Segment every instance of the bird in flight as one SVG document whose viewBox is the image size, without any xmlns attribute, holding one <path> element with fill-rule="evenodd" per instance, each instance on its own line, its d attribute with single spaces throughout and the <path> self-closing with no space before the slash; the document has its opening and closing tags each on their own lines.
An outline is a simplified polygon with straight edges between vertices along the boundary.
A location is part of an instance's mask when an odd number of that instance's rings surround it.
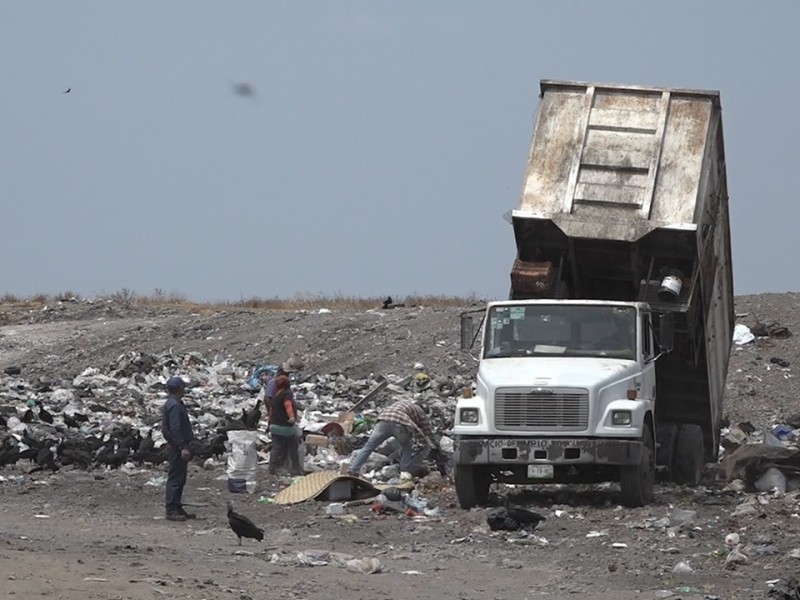
<svg viewBox="0 0 800 600">
<path fill-rule="evenodd" d="M 244 97 L 248 97 L 255 96 L 256 93 L 254 88 L 250 83 L 243 82 L 233 84 L 233 90 L 236 95 Z"/>
<path fill-rule="evenodd" d="M 68 87 L 66 90 L 62 91 L 62 93 L 67 94 L 71 92 L 71 87 Z"/>
</svg>

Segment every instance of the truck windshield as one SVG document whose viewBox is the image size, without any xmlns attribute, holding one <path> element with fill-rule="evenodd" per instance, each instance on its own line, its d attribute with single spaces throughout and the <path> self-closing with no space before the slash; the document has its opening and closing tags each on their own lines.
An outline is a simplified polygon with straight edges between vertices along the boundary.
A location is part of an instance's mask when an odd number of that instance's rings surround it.
<svg viewBox="0 0 800 600">
<path fill-rule="evenodd" d="M 532 305 L 504 305 L 491 307 L 486 321 L 484 347 L 484 358 L 540 355 L 601 356 L 624 359 L 634 359 L 636 346 L 636 311 L 634 307 L 613 306 L 555 305 L 536 304 Z"/>
</svg>

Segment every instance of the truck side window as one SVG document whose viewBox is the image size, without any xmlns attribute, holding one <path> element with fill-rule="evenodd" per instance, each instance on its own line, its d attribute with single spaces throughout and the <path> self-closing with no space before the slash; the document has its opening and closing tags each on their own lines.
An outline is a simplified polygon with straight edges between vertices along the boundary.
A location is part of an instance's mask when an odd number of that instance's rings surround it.
<svg viewBox="0 0 800 600">
<path fill-rule="evenodd" d="M 643 354 L 646 359 L 653 356 L 652 345 L 652 337 L 651 322 L 649 313 L 644 313 L 642 316 L 643 347 Z"/>
</svg>

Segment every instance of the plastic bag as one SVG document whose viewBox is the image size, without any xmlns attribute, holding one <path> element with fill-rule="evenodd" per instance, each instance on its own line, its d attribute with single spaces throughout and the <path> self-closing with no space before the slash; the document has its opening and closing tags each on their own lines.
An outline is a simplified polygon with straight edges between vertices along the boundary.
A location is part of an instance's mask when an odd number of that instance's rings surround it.
<svg viewBox="0 0 800 600">
<path fill-rule="evenodd" d="M 762 492 L 770 492 L 776 490 L 782 493 L 786 491 L 787 481 L 785 476 L 777 467 L 769 467 L 766 471 L 759 479 L 755 481 L 755 485 L 756 489 Z"/>
<path fill-rule="evenodd" d="M 257 435 L 256 431 L 236 430 L 227 432 L 228 441 L 230 447 L 227 466 L 228 488 L 230 492 L 237 493 L 245 492 L 250 493 L 254 492 L 256 488 L 258 458 L 256 449 Z"/>
<path fill-rule="evenodd" d="M 738 345 L 742 345 L 751 342 L 755 339 L 755 335 L 751 332 L 750 328 L 743 324 L 736 324 L 734 328 L 733 337 L 733 342 Z"/>
</svg>

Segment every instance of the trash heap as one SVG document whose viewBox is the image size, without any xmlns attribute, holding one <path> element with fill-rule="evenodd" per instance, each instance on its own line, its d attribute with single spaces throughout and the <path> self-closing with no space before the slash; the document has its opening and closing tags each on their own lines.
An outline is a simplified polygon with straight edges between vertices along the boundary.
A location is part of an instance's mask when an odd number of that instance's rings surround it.
<svg viewBox="0 0 800 600">
<path fill-rule="evenodd" d="M 222 458 L 229 449 L 228 431 L 251 429 L 257 437 L 259 462 L 268 461 L 270 442 L 263 400 L 263 381 L 256 375 L 274 369 L 274 365 L 241 364 L 224 357 L 207 358 L 198 353 L 152 355 L 134 350 L 121 355 L 104 368 L 88 368 L 71 380 L 25 379 L 20 368 L 8 367 L 0 378 L 0 468 L 16 465 L 26 469 L 26 459 L 35 470 L 55 470 L 71 465 L 77 468 L 117 468 L 125 466 L 158 465 L 165 461 L 164 439 L 161 433 L 161 407 L 166 398 L 165 381 L 178 373 L 188 382 L 185 400 L 197 439 L 193 450 L 196 458 L 203 460 Z M 382 408 L 401 398 L 411 398 L 427 407 L 436 431 L 442 434 L 451 428 L 457 393 L 466 382 L 449 380 L 435 381 L 419 363 L 407 377 L 390 374 L 352 380 L 341 373 L 325 374 L 292 373 L 293 389 L 302 414 L 303 450 L 306 471 L 337 470 L 364 443 Z M 393 447 L 379 448 L 365 468 L 365 475 L 380 481 L 396 481 L 402 474 L 390 464 Z M 261 405 L 257 420 L 248 427 L 248 414 Z M 452 441 L 443 435 L 442 448 L 452 450 Z M 424 472 L 425 456 L 421 455 L 417 467 Z"/>
<path fill-rule="evenodd" d="M 726 425 L 720 432 L 720 465 L 722 473 L 730 488 L 736 491 L 757 492 L 794 492 L 800 490 L 800 413 L 792 415 L 773 415 L 770 424 L 758 427 L 749 421 Z M 776 322 L 767 324 L 757 321 L 753 328 L 741 323 L 735 326 L 733 338 L 738 347 L 771 348 L 773 344 L 767 338 L 783 340 L 793 336 L 790 330 Z M 792 377 L 790 361 L 780 356 L 763 357 L 760 352 L 756 352 L 750 364 L 755 371 L 745 370 L 744 380 L 756 386 L 745 391 L 752 396 L 758 394 L 757 386 L 764 393 L 764 378 L 768 375 L 788 379 Z"/>
</svg>

